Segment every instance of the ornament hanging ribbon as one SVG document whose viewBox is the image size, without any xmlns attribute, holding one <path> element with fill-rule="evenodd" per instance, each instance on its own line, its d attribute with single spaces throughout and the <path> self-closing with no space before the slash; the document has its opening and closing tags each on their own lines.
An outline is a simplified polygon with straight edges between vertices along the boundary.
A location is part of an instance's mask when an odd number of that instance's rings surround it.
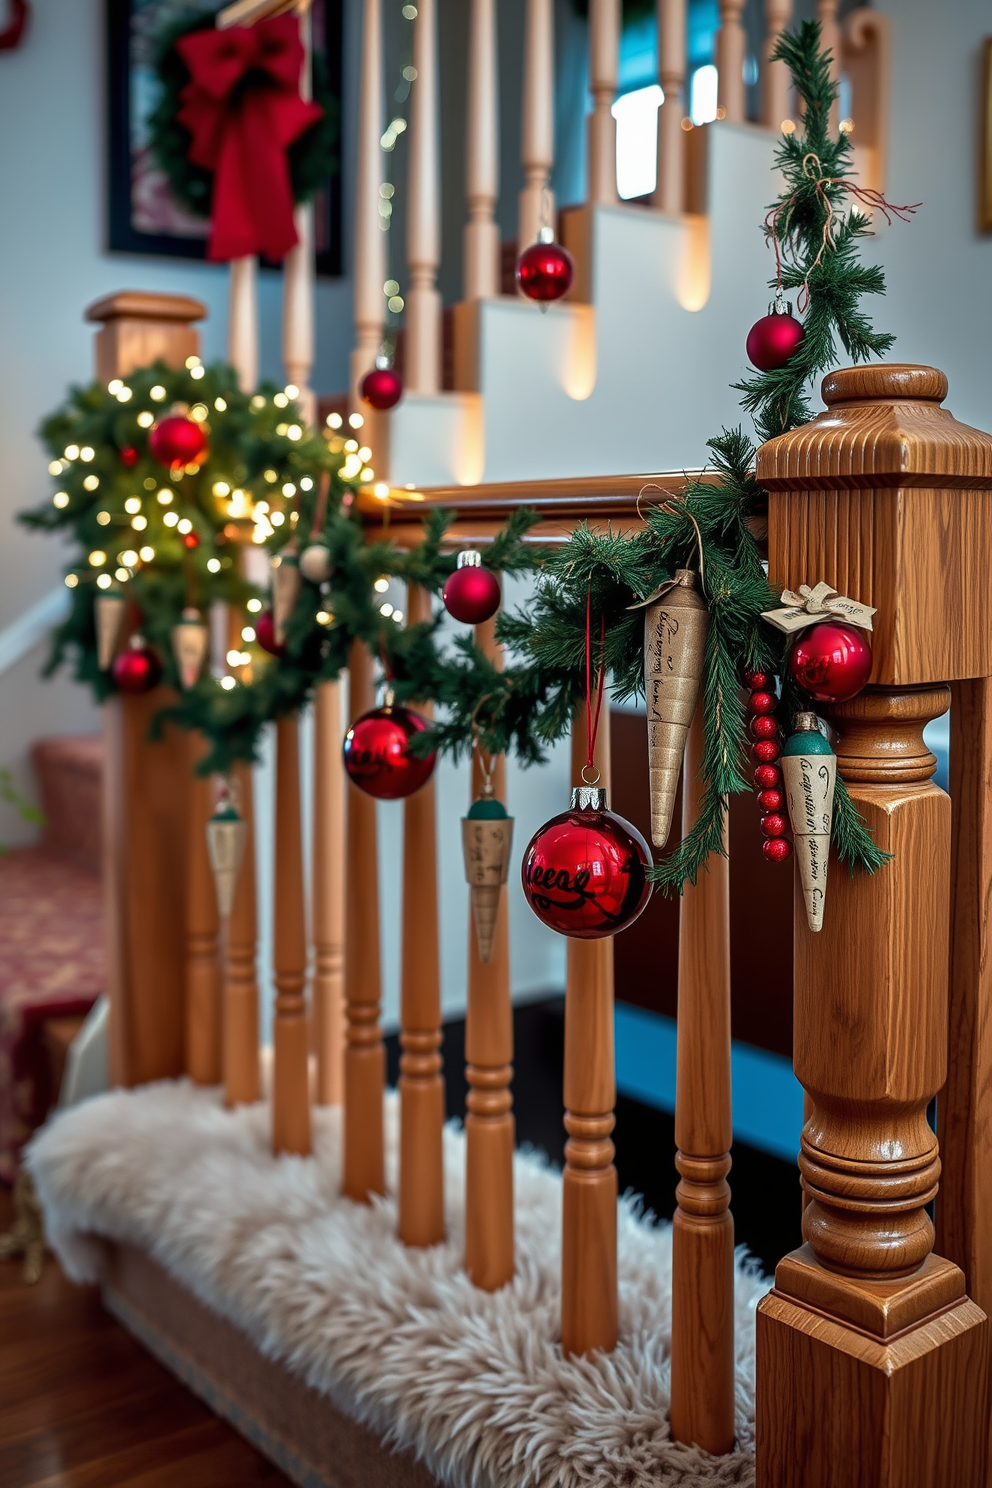
<svg viewBox="0 0 992 1488">
<path fill-rule="evenodd" d="M 304 55 L 296 15 L 286 14 L 258 22 L 255 26 L 193 32 L 179 39 L 175 45 L 190 74 L 177 119 L 192 133 L 189 161 L 214 172 L 210 235 L 206 257 L 217 262 L 256 254 L 278 262 L 298 241 L 293 218 L 294 203 L 286 151 L 292 143 L 323 116 L 322 107 L 301 97 L 299 87 Z"/>
<path fill-rule="evenodd" d="M 782 608 L 762 612 L 762 618 L 783 632 L 791 634 L 830 618 L 841 619 L 854 626 L 872 631 L 872 618 L 877 609 L 839 595 L 835 588 L 823 581 L 814 586 L 800 585 L 798 594 L 787 589 L 781 593 Z"/>
<path fill-rule="evenodd" d="M 601 774 L 595 764 L 595 752 L 603 701 L 605 681 L 605 615 L 601 616 L 600 639 L 601 658 L 596 687 L 595 710 L 593 706 L 592 629 L 591 618 L 591 585 L 587 592 L 585 631 L 585 708 L 587 743 L 587 761 L 581 773 L 584 784 L 595 785 L 599 780 Z M 593 778 L 586 781 L 587 770 Z"/>
</svg>

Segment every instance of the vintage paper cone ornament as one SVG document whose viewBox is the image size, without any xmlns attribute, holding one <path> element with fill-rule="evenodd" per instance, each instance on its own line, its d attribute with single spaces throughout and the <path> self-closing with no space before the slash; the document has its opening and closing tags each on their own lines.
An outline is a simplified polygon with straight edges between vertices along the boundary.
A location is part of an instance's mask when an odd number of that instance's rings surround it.
<svg viewBox="0 0 992 1488">
<path fill-rule="evenodd" d="M 826 739 L 819 731 L 815 713 L 799 713 L 796 718 L 796 730 L 785 743 L 779 762 L 782 771 L 809 927 L 814 933 L 822 930 L 828 869 L 830 838 L 837 769 L 837 760 Z"/>
<path fill-rule="evenodd" d="M 214 877 L 219 915 L 225 920 L 230 917 L 239 873 L 244 852 L 246 835 L 246 824 L 237 811 L 229 797 L 224 797 L 218 804 L 216 811 L 206 825 L 208 853 Z"/>
<path fill-rule="evenodd" d="M 663 847 L 669 834 L 687 735 L 696 707 L 703 666 L 709 619 L 706 603 L 696 589 L 696 574 L 683 568 L 637 608 L 645 608 L 644 670 L 647 713 L 652 842 Z"/>
<path fill-rule="evenodd" d="M 287 624 L 296 604 L 302 585 L 298 555 L 295 547 L 288 547 L 272 560 L 272 610 L 276 644 L 282 646 L 285 641 Z"/>
<path fill-rule="evenodd" d="M 171 635 L 173 650 L 180 676 L 181 685 L 185 689 L 191 689 L 196 683 L 206 656 L 209 642 L 208 628 L 202 621 L 196 608 L 185 608 L 181 620 L 172 630 Z"/>
<path fill-rule="evenodd" d="M 94 611 L 99 669 L 103 671 L 109 670 L 116 654 L 127 612 L 127 602 L 123 593 L 114 589 L 98 594 L 94 602 Z"/>
<path fill-rule="evenodd" d="M 463 848 L 466 878 L 469 885 L 480 961 L 486 965 L 491 959 L 501 892 L 506 882 L 512 841 L 513 823 L 502 803 L 490 795 L 475 801 L 462 821 Z"/>
</svg>

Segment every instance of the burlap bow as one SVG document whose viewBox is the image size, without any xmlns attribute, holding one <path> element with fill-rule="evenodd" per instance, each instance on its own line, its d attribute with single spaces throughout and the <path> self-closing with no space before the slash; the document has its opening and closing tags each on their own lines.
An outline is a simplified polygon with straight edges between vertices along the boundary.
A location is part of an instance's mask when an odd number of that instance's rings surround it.
<svg viewBox="0 0 992 1488">
<path fill-rule="evenodd" d="M 786 589 L 781 595 L 782 607 L 762 613 L 762 618 L 784 632 L 791 633 L 831 618 L 841 620 L 860 628 L 872 630 L 872 618 L 877 609 L 840 595 L 834 587 L 821 581 L 815 586 L 801 585 L 797 594 Z"/>
</svg>

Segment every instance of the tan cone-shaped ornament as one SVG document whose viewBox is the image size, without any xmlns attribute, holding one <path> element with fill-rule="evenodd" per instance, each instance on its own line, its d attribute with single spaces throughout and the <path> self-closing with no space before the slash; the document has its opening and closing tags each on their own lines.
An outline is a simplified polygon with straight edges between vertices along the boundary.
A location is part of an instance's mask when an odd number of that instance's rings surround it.
<svg viewBox="0 0 992 1488">
<path fill-rule="evenodd" d="M 823 925 L 831 829 L 837 770 L 837 760 L 827 741 L 819 731 L 817 715 L 813 713 L 800 713 L 796 716 L 795 731 L 785 743 L 779 763 L 782 770 L 797 859 L 810 931 L 819 932 Z"/>
<path fill-rule="evenodd" d="M 644 668 L 648 735 L 651 835 L 654 845 L 663 847 L 668 838 L 688 731 L 695 711 L 703 669 L 709 615 L 706 603 L 696 589 L 696 574 L 684 568 L 637 608 L 645 608 Z"/>
<path fill-rule="evenodd" d="M 119 644 L 127 612 L 127 602 L 123 593 L 117 590 L 97 594 L 94 603 L 94 608 L 98 661 L 99 668 L 103 671 L 109 670 L 114 660 Z"/>
<path fill-rule="evenodd" d="M 181 621 L 173 627 L 171 634 L 173 650 L 179 672 L 182 687 L 188 690 L 194 686 L 200 674 L 207 652 L 209 641 L 208 627 L 202 622 L 199 611 L 191 607 L 183 610 Z"/>
<path fill-rule="evenodd" d="M 468 815 L 462 819 L 463 848 L 466 878 L 470 888 L 479 957 L 483 964 L 488 964 L 492 954 L 501 893 L 506 882 L 512 842 L 513 820 L 506 813 L 505 807 L 492 795 L 484 795 L 470 807 Z"/>
<path fill-rule="evenodd" d="M 295 547 L 291 546 L 286 548 L 272 560 L 271 576 L 273 625 L 276 643 L 281 646 L 285 641 L 287 624 L 296 604 L 302 585 L 298 555 Z"/>
<path fill-rule="evenodd" d="M 206 825 L 208 853 L 214 877 L 219 915 L 225 920 L 229 918 L 232 910 L 235 892 L 245 847 L 246 824 L 227 795 L 220 801 L 214 814 Z"/>
</svg>

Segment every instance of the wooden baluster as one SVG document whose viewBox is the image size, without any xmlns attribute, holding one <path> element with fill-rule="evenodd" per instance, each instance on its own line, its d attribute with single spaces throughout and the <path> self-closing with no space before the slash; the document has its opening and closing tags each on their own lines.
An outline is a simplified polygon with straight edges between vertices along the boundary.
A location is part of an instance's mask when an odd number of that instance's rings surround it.
<svg viewBox="0 0 992 1488">
<path fill-rule="evenodd" d="M 841 67 L 841 34 L 837 19 L 837 15 L 839 0 L 816 0 L 816 16 L 821 28 L 821 46 L 831 52 L 830 77 L 836 83 L 840 75 Z M 839 123 L 839 104 L 836 99 L 830 111 L 830 131 L 836 131 Z"/>
<path fill-rule="evenodd" d="M 438 917 L 435 783 L 433 779 L 404 802 L 402 961 L 401 967 L 400 1096 L 399 1237 L 406 1245 L 427 1246 L 442 1242 L 445 1233 L 442 1135 L 445 1116 L 445 1093 L 440 1050 L 442 1041 Z M 430 618 L 430 600 L 427 592 L 411 584 L 407 597 L 407 620 L 410 625 Z"/>
<path fill-rule="evenodd" d="M 472 300 L 496 297 L 500 292 L 500 232 L 495 217 L 499 191 L 499 130 L 496 17 L 495 0 L 471 0 L 467 92 L 466 190 L 470 217 L 464 231 L 464 300 Z"/>
<path fill-rule="evenodd" d="M 243 392 L 251 392 L 257 387 L 259 361 L 257 287 L 257 261 L 253 256 L 231 260 L 229 268 L 229 297 L 228 358 L 236 373 L 239 386 Z"/>
<path fill-rule="evenodd" d="M 259 1003 L 256 969 L 256 943 L 257 939 L 253 778 L 251 766 L 239 763 L 233 772 L 236 805 L 246 825 L 244 852 L 227 927 L 223 998 L 223 1072 L 226 1105 L 256 1102 L 260 1096 L 259 1041 Z"/>
<path fill-rule="evenodd" d="M 657 209 L 672 215 L 679 215 L 685 210 L 685 143 L 682 121 L 687 112 L 685 96 L 686 42 L 686 0 L 657 0 L 658 79 L 665 97 L 658 114 L 657 185 L 651 201 Z"/>
<path fill-rule="evenodd" d="M 385 1082 L 385 1053 L 379 1022 L 381 997 L 376 822 L 376 800 L 348 783 L 346 816 L 345 963 L 346 1036 L 344 1086 L 343 1195 L 359 1202 L 368 1202 L 369 1195 L 385 1193 L 383 1102 Z M 349 655 L 350 710 L 353 720 L 372 708 L 375 702 L 371 656 L 363 644 L 355 642 Z"/>
<path fill-rule="evenodd" d="M 413 39 L 413 62 L 417 72 L 411 99 L 408 194 L 407 256 L 410 279 L 407 297 L 407 328 L 405 379 L 408 390 L 428 394 L 438 393 L 441 383 L 441 297 L 437 287 L 437 273 L 440 260 L 440 170 L 438 125 L 437 50 L 436 0 L 418 0 Z"/>
<path fill-rule="evenodd" d="M 743 72 L 746 52 L 746 36 L 741 19 L 745 0 L 719 0 L 720 26 L 716 41 L 716 63 L 718 71 L 718 107 L 724 111 L 717 116 L 733 123 L 744 123 L 746 112 L 746 98 Z"/>
<path fill-rule="evenodd" d="M 353 263 L 355 343 L 350 360 L 351 400 L 356 407 L 360 400 L 359 387 L 363 377 L 373 366 L 383 337 L 384 307 L 383 287 L 386 275 L 386 244 L 379 211 L 379 189 L 382 179 L 382 155 L 380 142 L 383 126 L 383 110 L 381 0 L 364 0 L 358 107 L 354 218 L 355 230 Z"/>
<path fill-rule="evenodd" d="M 292 713 L 278 718 L 276 725 L 275 854 L 274 891 L 274 986 L 272 1133 L 273 1151 L 307 1155 L 311 1146 L 309 1093 L 307 1012 L 305 993 L 307 957 L 304 905 L 298 718 Z"/>
<path fill-rule="evenodd" d="M 680 909 L 677 1067 L 675 1127 L 676 1165 L 681 1176 L 673 1225 L 672 1277 L 671 1429 L 673 1438 L 718 1455 L 731 1451 L 734 1443 L 734 1230 L 727 1177 L 731 1164 L 731 1032 L 729 898 L 729 859 L 713 854 L 695 886 L 684 888 Z M 688 833 L 698 814 L 701 793 L 700 766 L 704 740 L 701 704 L 689 732 L 683 772 L 683 837 Z"/>
<path fill-rule="evenodd" d="M 316 398 L 309 385 L 314 358 L 314 331 L 315 319 L 314 296 L 314 209 L 312 201 L 295 207 L 293 218 L 299 242 L 286 254 L 283 265 L 283 306 L 282 347 L 284 367 L 288 383 L 299 389 L 297 401 L 308 424 L 312 425 L 316 417 Z M 302 8 L 299 17 L 300 30 L 305 52 L 305 59 L 300 81 L 300 94 L 307 99 L 312 98 L 311 21 L 309 8 Z"/>
<path fill-rule="evenodd" d="M 345 873 L 345 779 L 342 756 L 343 737 L 340 683 L 324 682 L 316 689 L 314 711 L 314 795 L 312 905 L 314 964 L 312 988 L 312 1014 L 317 1063 L 317 1103 L 336 1106 L 342 1102 L 344 1050 L 344 895 Z"/>
<path fill-rule="evenodd" d="M 616 96 L 619 62 L 620 0 L 589 0 L 589 86 L 593 101 L 593 108 L 587 119 L 588 159 L 588 183 L 587 198 L 590 205 L 610 205 L 618 202 L 616 160 L 616 121 L 611 111 Z"/>
<path fill-rule="evenodd" d="M 518 251 L 522 251 L 536 240 L 542 225 L 554 226 L 554 200 L 549 183 L 554 160 L 554 27 L 553 0 L 527 0 L 524 45 L 521 148 L 525 183 L 519 197 L 518 220 Z"/>
<path fill-rule="evenodd" d="M 771 61 L 772 53 L 792 16 L 792 0 L 765 0 L 765 15 L 766 35 L 763 50 L 763 62 L 761 78 L 761 122 L 769 129 L 780 132 L 782 123 L 789 118 L 791 77 L 786 63 L 780 60 Z"/>
<path fill-rule="evenodd" d="M 617 1249 L 617 1178 L 611 1134 L 615 1125 L 614 993 L 613 938 L 596 940 L 567 940 L 564 1070 L 564 1124 L 569 1137 L 565 1147 L 562 1238 L 562 1348 L 565 1356 L 613 1350 L 618 1338 Z M 580 708 L 572 721 L 572 780 L 578 784 L 587 755 L 585 710 Z M 600 785 L 610 788 L 609 710 L 605 708 L 596 743 L 595 763 L 600 772 Z"/>
<path fill-rule="evenodd" d="M 930 367 L 847 368 L 824 379 L 825 415 L 760 449 L 756 476 L 769 493 L 769 562 L 776 587 L 822 579 L 875 606 L 873 686 L 828 711 L 837 730 L 838 768 L 879 846 L 894 856 L 874 877 L 832 870 L 825 928 L 812 935 L 799 899 L 795 927 L 795 1070 L 813 1105 L 802 1134 L 800 1166 L 809 1202 L 803 1215 L 804 1246 L 779 1263 L 773 1292 L 759 1305 L 757 1345 L 757 1481 L 760 1488 L 801 1481 L 808 1488 L 851 1482 L 869 1488 L 985 1488 L 988 1322 L 966 1293 L 959 1267 L 932 1253 L 933 1231 L 926 1207 L 936 1193 L 940 1162 L 926 1110 L 946 1074 L 951 802 L 931 781 L 936 762 L 923 742 L 922 728 L 948 706 L 945 679 L 992 674 L 992 641 L 982 603 L 992 546 L 987 490 L 992 481 L 992 438 L 958 424 L 940 406 L 947 379 Z M 854 489 L 840 489 L 852 467 L 858 471 Z"/>
<path fill-rule="evenodd" d="M 222 1004 L 218 906 L 207 844 L 206 828 L 214 808 L 214 783 L 211 776 L 199 776 L 194 771 L 207 752 L 207 741 L 202 734 L 190 731 L 186 736 L 190 781 L 187 804 L 188 814 L 186 876 L 186 955 L 185 1064 L 187 1074 L 196 1084 L 217 1085 L 222 1077 Z"/>
<path fill-rule="evenodd" d="M 479 958 L 475 929 L 469 907 L 466 1036 L 467 1075 L 465 1269 L 476 1287 L 495 1292 L 513 1278 L 515 1267 L 513 1174 L 515 1127 L 512 1096 L 513 1022 L 509 962 L 508 893 L 501 896 L 490 960 L 484 964 Z M 494 638 L 494 619 L 476 627 L 476 642 L 488 656 L 500 658 L 502 649 Z M 501 756 L 493 761 L 492 781 L 496 797 L 505 801 L 506 782 L 505 759 Z M 481 792 L 483 773 L 477 751 L 473 758 L 472 800 Z"/>
</svg>

